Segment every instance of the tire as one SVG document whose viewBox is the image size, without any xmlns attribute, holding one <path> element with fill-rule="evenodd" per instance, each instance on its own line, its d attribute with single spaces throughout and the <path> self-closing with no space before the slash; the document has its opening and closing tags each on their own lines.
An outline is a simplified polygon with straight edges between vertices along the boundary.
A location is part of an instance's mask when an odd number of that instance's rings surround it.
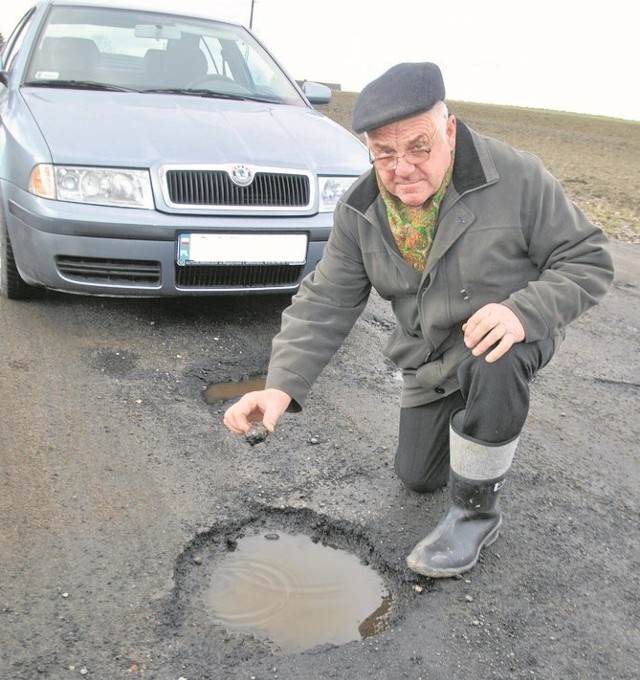
<svg viewBox="0 0 640 680">
<path fill-rule="evenodd" d="M 44 292 L 40 289 L 29 285 L 23 280 L 18 271 L 14 258 L 8 230 L 1 205 L 0 206 L 0 294 L 9 299 L 16 300 L 25 300 L 40 296 Z"/>
</svg>

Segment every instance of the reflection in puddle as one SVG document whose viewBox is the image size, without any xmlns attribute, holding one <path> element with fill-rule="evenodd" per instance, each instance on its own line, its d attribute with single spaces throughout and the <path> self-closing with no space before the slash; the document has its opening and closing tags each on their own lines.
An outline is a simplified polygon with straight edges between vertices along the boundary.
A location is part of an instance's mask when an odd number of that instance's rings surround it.
<svg viewBox="0 0 640 680">
<path fill-rule="evenodd" d="M 355 555 L 313 542 L 308 536 L 270 533 L 240 539 L 234 552 L 229 553 L 214 568 L 209 587 L 205 594 L 205 602 L 217 621 L 228 629 L 250 634 L 273 644 L 275 652 L 292 653 L 328 643 L 338 645 L 380 633 L 386 626 L 391 597 L 378 574 L 362 564 Z"/>
<path fill-rule="evenodd" d="M 266 380 L 266 377 L 256 377 L 240 382 L 212 383 L 204 390 L 204 398 L 206 402 L 210 404 L 237 398 L 249 392 L 264 389 Z"/>
</svg>

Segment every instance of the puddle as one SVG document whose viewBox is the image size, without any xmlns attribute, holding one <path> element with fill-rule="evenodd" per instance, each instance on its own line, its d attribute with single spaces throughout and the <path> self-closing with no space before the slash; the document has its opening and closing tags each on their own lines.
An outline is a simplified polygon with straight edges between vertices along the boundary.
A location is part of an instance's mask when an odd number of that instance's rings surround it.
<svg viewBox="0 0 640 680">
<path fill-rule="evenodd" d="M 204 391 L 203 395 L 205 400 L 209 405 L 220 401 L 225 401 L 238 398 L 249 392 L 264 389 L 266 381 L 266 377 L 257 377 L 238 382 L 214 383 L 210 384 Z"/>
<path fill-rule="evenodd" d="M 239 539 L 233 551 L 228 553 L 213 566 L 208 586 L 203 594 L 205 606 L 217 622 L 228 630 L 252 635 L 268 643 L 275 653 L 294 653 L 327 643 L 338 645 L 377 634 L 386 628 L 391 597 L 380 576 L 351 553 L 315 542 L 305 534 L 272 533 L 249 536 Z"/>
<path fill-rule="evenodd" d="M 189 655 L 211 668 L 242 658 L 264 658 L 265 654 L 280 656 L 347 644 L 359 645 L 397 624 L 405 608 L 415 597 L 409 570 L 394 568 L 378 550 L 376 540 L 360 525 L 314 512 L 310 508 L 287 507 L 269 508 L 249 502 L 246 510 L 233 510 L 234 517 L 197 533 L 176 558 L 172 587 L 165 597 L 158 599 L 159 615 L 166 625 L 167 641 L 187 650 Z"/>
</svg>

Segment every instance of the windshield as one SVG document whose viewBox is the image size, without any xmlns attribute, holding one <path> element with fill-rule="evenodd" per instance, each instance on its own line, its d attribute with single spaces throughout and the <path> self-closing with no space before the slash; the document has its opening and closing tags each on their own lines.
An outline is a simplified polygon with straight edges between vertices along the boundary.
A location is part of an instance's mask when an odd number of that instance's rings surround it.
<svg viewBox="0 0 640 680">
<path fill-rule="evenodd" d="M 109 8 L 54 7 L 32 54 L 25 83 L 29 85 L 63 84 L 70 81 L 102 85 L 115 89 L 162 92 L 194 91 L 227 97 L 251 98 L 301 106 L 306 104 L 292 83 L 258 42 L 242 27 L 201 19 L 194 19 L 156 13 Z"/>
</svg>

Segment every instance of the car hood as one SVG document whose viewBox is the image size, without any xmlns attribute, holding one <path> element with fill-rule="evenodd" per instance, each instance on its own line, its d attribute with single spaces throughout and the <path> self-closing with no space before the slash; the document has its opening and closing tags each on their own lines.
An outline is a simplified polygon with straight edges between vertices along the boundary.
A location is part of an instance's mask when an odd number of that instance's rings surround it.
<svg viewBox="0 0 640 680">
<path fill-rule="evenodd" d="M 333 121 L 313 109 L 283 105 L 177 95 L 142 93 L 117 93 L 77 90 L 23 88 L 22 94 L 46 141 L 54 163 L 138 167 L 152 167 L 164 164 L 207 163 L 248 163 L 266 166 L 303 169 L 322 174 L 359 174 L 368 168 L 368 154 L 359 140 Z"/>
</svg>

